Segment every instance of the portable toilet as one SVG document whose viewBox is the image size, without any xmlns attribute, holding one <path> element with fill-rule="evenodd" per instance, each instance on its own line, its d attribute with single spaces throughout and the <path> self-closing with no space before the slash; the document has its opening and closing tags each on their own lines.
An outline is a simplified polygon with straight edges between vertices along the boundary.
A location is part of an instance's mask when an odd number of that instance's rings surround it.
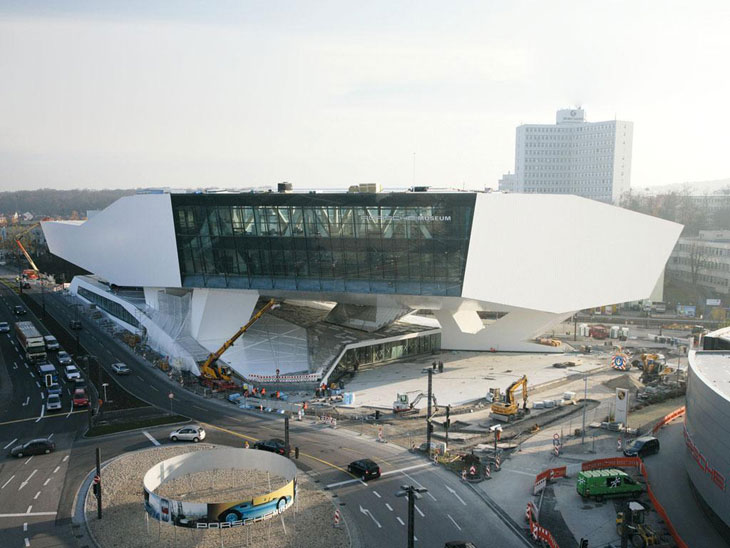
<svg viewBox="0 0 730 548">
<path fill-rule="evenodd" d="M 610 327 L 610 338 L 613 339 L 617 339 L 619 336 L 620 331 L 620 327 L 615 325 Z"/>
</svg>

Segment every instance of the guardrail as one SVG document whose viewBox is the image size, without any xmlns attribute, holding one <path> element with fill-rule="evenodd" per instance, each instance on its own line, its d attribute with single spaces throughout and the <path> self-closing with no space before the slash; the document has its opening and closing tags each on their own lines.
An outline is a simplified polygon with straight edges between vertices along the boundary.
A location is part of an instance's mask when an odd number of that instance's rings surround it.
<svg viewBox="0 0 730 548">
<path fill-rule="evenodd" d="M 683 416 L 686 412 L 686 407 L 682 406 L 664 417 L 658 422 L 653 426 L 652 431 L 653 434 L 657 433 L 662 427 L 676 418 Z"/>
</svg>

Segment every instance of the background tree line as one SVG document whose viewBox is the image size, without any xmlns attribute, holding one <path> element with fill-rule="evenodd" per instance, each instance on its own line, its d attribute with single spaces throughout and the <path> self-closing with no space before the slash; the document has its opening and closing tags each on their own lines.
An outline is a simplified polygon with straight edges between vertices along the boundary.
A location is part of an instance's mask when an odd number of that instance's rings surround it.
<svg viewBox="0 0 730 548">
<path fill-rule="evenodd" d="M 96 210 L 103 209 L 121 197 L 135 194 L 135 189 L 92 190 L 88 189 L 60 190 L 50 189 L 40 189 L 29 191 L 14 191 L 0 192 L 0 213 L 9 217 L 16 212 L 20 214 L 30 211 L 36 218 L 44 216 L 68 218 L 85 218 L 87 210 Z"/>
</svg>

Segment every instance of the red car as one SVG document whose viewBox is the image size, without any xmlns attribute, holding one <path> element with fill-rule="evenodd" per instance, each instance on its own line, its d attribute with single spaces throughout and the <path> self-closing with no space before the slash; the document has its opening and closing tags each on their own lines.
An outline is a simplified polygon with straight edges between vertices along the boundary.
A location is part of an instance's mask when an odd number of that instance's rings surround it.
<svg viewBox="0 0 730 548">
<path fill-rule="evenodd" d="M 84 407 L 89 405 L 89 400 L 84 390 L 82 389 L 76 389 L 74 392 L 72 401 L 74 407 Z"/>
</svg>

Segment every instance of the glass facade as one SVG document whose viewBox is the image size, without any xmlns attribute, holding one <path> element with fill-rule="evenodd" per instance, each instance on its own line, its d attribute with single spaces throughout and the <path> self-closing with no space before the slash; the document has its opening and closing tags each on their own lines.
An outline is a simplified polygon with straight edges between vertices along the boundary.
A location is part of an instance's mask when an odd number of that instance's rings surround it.
<svg viewBox="0 0 730 548">
<path fill-rule="evenodd" d="M 139 321 L 127 310 L 119 303 L 104 297 L 83 287 L 79 286 L 78 289 L 78 294 L 87 300 L 95 304 L 100 308 L 111 315 L 139 329 Z"/>
<path fill-rule="evenodd" d="M 305 194 L 244 193 L 240 194 L 175 194 L 171 195 L 182 281 L 186 287 L 205 287 L 310 291 L 460 296 L 468 247 L 475 197 L 472 193 Z"/>
</svg>

